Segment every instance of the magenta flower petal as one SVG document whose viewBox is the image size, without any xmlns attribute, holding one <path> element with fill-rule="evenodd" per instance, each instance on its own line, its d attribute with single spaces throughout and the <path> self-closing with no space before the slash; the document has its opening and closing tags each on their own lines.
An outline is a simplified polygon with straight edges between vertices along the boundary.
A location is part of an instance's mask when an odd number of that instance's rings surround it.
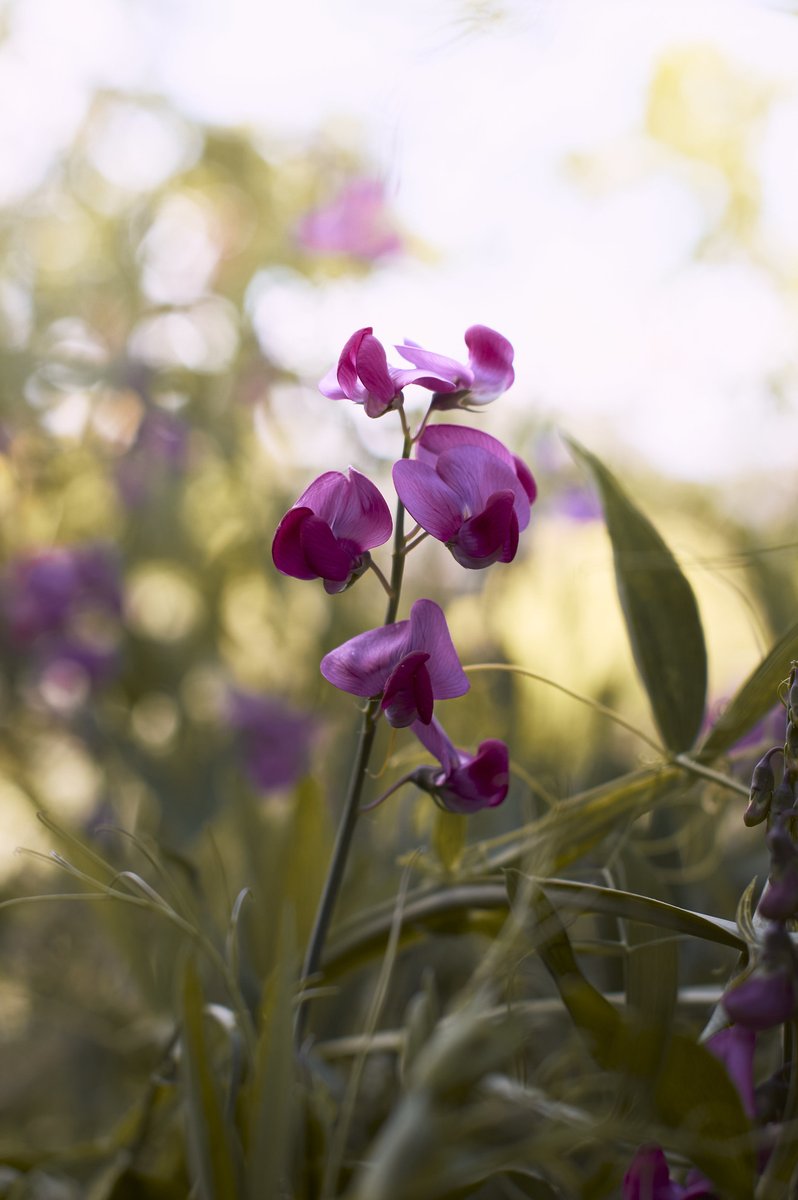
<svg viewBox="0 0 798 1200">
<path fill-rule="evenodd" d="M 474 446 L 465 446 L 461 449 L 446 451 L 438 457 L 435 469 L 443 481 L 462 498 L 469 516 L 477 514 L 485 508 L 490 498 L 499 492 L 510 492 L 520 528 L 526 528 L 530 518 L 530 508 L 527 495 L 512 468 L 482 448 Z"/>
<path fill-rule="evenodd" d="M 400 728 L 407 727 L 415 721 L 428 725 L 432 718 L 434 700 L 430 675 L 426 665 L 430 657 L 428 653 L 414 652 L 405 656 L 395 668 L 387 680 L 381 705 L 391 726 Z"/>
<path fill-rule="evenodd" d="M 415 722 L 411 729 L 425 747 L 439 760 L 442 769 L 439 773 L 429 768 L 422 768 L 413 776 L 417 785 L 430 792 L 442 807 L 454 812 L 469 814 L 500 804 L 506 797 L 509 786 L 509 754 L 505 744 L 497 740 L 489 740 L 480 744 L 476 755 L 472 756 L 456 749 L 437 720 L 433 718 L 429 725 Z"/>
<path fill-rule="evenodd" d="M 357 374 L 366 391 L 365 406 L 368 415 L 374 417 L 382 415 L 396 398 L 397 391 L 388 369 L 386 353 L 382 345 L 369 331 L 361 338 L 356 351 L 356 362 Z"/>
<path fill-rule="evenodd" d="M 353 570 L 353 555 L 342 548 L 327 523 L 320 518 L 311 514 L 301 525 L 299 531 L 300 546 L 306 563 L 315 576 L 335 582 L 344 582 Z"/>
<path fill-rule="evenodd" d="M 513 462 L 515 469 L 516 476 L 524 489 L 531 505 L 535 500 L 537 496 L 537 484 L 529 468 L 520 457 L 513 455 Z"/>
<path fill-rule="evenodd" d="M 469 568 L 484 568 L 497 561 L 510 562 L 516 555 L 519 538 L 519 524 L 514 508 L 513 492 L 503 491 L 492 496 L 484 510 L 463 524 L 450 548 L 455 559 L 462 565 Z"/>
<path fill-rule="evenodd" d="M 705 1043 L 706 1047 L 725 1067 L 740 1096 L 746 1114 L 752 1119 L 755 1115 L 755 1103 L 753 1073 L 753 1065 L 756 1037 L 755 1030 L 739 1025 L 732 1025 L 714 1035 Z"/>
<path fill-rule="evenodd" d="M 463 521 L 462 506 L 457 494 L 442 480 L 432 466 L 416 460 L 401 460 L 394 465 L 392 473 L 397 493 L 408 512 L 420 526 L 440 541 L 447 542 L 456 534 Z"/>
<path fill-rule="evenodd" d="M 460 755 L 436 718 L 428 724 L 413 724 L 412 731 L 430 753 L 438 759 L 446 776 L 460 768 L 461 762 Z"/>
<path fill-rule="evenodd" d="M 339 539 L 351 541 L 362 551 L 384 544 L 391 536 L 393 526 L 390 510 L 380 492 L 370 480 L 350 466 L 347 477 L 336 471 L 328 472 L 317 478 L 298 499 L 297 506 L 305 505 L 326 521 Z"/>
<path fill-rule="evenodd" d="M 475 376 L 466 403 L 481 405 L 489 403 L 508 389 L 514 381 L 513 359 L 514 351 L 510 342 L 499 333 L 483 325 L 473 325 L 465 332 L 465 341 L 469 351 L 469 364 Z"/>
<path fill-rule="evenodd" d="M 622 1200 L 681 1200 L 682 1189 L 671 1180 L 669 1166 L 662 1150 L 659 1146 L 652 1145 L 639 1148 L 624 1177 L 622 1187 Z"/>
<path fill-rule="evenodd" d="M 451 638 L 443 611 L 436 603 L 427 599 L 419 599 L 411 608 L 408 650 L 429 652 L 430 658 L 428 668 L 435 699 L 450 699 L 464 694 L 470 689 L 470 684 L 461 666 Z"/>
<path fill-rule="evenodd" d="M 309 580 L 317 577 L 317 573 L 311 568 L 307 562 L 301 541 L 301 527 L 313 514 L 311 509 L 303 506 L 298 506 L 289 510 L 280 522 L 274 537 L 272 547 L 272 557 L 275 565 L 281 573 L 298 579 Z"/>
<path fill-rule="evenodd" d="M 372 335 L 373 331 L 372 327 L 364 327 L 353 334 L 346 342 L 339 359 L 337 371 L 337 377 L 339 385 L 345 396 L 350 399 L 363 402 L 365 389 L 358 378 L 357 359 L 361 345 L 365 338 Z"/>
<path fill-rule="evenodd" d="M 426 372 L 426 379 L 418 378 L 413 381 L 433 390 L 447 392 L 469 388 L 473 380 L 473 373 L 469 368 L 453 359 L 424 349 L 415 343 L 407 341 L 395 347 L 401 355 L 421 372 Z"/>
<path fill-rule="evenodd" d="M 723 997 L 723 1006 L 730 1019 L 739 1025 L 755 1031 L 762 1031 L 783 1023 L 792 1017 L 796 1009 L 796 987 L 792 971 L 786 968 L 771 972 L 754 973 L 742 983 L 728 990 Z"/>
</svg>

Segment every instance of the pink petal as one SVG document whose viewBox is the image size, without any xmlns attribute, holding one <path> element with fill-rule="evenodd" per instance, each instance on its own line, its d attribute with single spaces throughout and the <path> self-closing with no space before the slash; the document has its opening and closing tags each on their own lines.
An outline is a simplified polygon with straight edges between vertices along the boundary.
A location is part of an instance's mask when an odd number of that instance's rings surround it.
<svg viewBox="0 0 798 1200">
<path fill-rule="evenodd" d="M 468 445 L 458 449 L 447 450 L 438 456 L 436 469 L 439 476 L 465 502 L 472 516 L 484 510 L 490 498 L 498 492 L 510 491 L 514 498 L 514 505 L 520 530 L 527 527 L 530 517 L 529 500 L 512 467 L 481 447 Z"/>
<path fill-rule="evenodd" d="M 483 325 L 473 325 L 466 331 L 465 339 L 469 352 L 469 364 L 474 374 L 474 381 L 470 390 L 469 401 L 484 404 L 491 402 L 510 387 L 514 380 L 514 371 L 512 366 L 514 351 L 510 342 L 499 333 Z"/>
<path fill-rule="evenodd" d="M 431 377 L 427 386 L 434 384 L 436 390 L 449 391 L 469 388 L 473 379 L 473 374 L 469 368 L 451 358 L 428 351 L 413 342 L 406 341 L 401 345 L 396 345 L 397 351 L 408 361 Z"/>
<path fill-rule="evenodd" d="M 353 555 L 341 547 L 326 522 L 319 517 L 312 515 L 305 520 L 299 529 L 300 545 L 308 566 L 318 577 L 336 582 L 345 582 L 353 570 Z"/>
<path fill-rule="evenodd" d="M 460 766 L 460 757 L 455 747 L 446 734 L 438 720 L 434 716 L 429 724 L 417 722 L 411 726 L 412 731 L 425 747 L 440 763 L 445 774 L 449 774 Z"/>
<path fill-rule="evenodd" d="M 307 563 L 301 543 L 301 529 L 304 523 L 314 515 L 308 507 L 295 506 L 286 513 L 277 528 L 272 545 L 272 558 L 277 569 L 283 574 L 303 580 L 315 579 L 317 575 Z"/>
<path fill-rule="evenodd" d="M 440 479 L 434 468 L 425 463 L 412 460 L 401 460 L 394 465 L 392 473 L 397 493 L 408 512 L 420 526 L 439 540 L 447 542 L 455 535 L 463 520 L 462 504 L 456 493 Z"/>
<path fill-rule="evenodd" d="M 337 537 L 350 539 L 362 549 L 370 549 L 384 544 L 391 536 L 393 529 L 391 512 L 381 493 L 369 479 L 351 466 L 349 470 L 349 485 L 346 496 L 346 500 L 336 516 L 333 528 Z"/>
<path fill-rule="evenodd" d="M 514 457 L 500 440 L 482 431 L 467 426 L 446 424 L 427 425 L 418 444 L 416 455 L 419 460 L 430 461 L 443 452 L 468 446 L 477 447 L 492 454 L 514 470 Z"/>
<path fill-rule="evenodd" d="M 337 377 L 340 387 L 347 398 L 362 402 L 364 398 L 364 390 L 358 377 L 357 358 L 360 347 L 364 339 L 372 334 L 372 327 L 364 327 L 353 334 L 345 344 L 338 362 Z"/>
<path fill-rule="evenodd" d="M 411 608 L 408 651 L 422 651 L 430 654 L 428 667 L 435 699 L 447 699 L 462 695 L 469 690 L 470 684 L 463 671 L 449 633 L 445 617 L 440 607 L 430 599 L 420 599 Z"/>
<path fill-rule="evenodd" d="M 430 656 L 426 653 L 414 652 L 405 656 L 393 670 L 386 683 L 381 706 L 389 723 L 396 728 L 405 728 L 417 720 L 426 726 L 431 721 L 434 701 L 431 682 L 427 664 Z"/>
<path fill-rule="evenodd" d="M 326 655 L 322 660 L 320 667 L 322 675 L 335 686 L 342 690 L 358 696 L 366 697 L 377 696 L 382 692 L 389 676 L 396 665 L 409 650 L 410 621 L 405 620 L 390 626 L 385 626 L 359 634 Z"/>
<path fill-rule="evenodd" d="M 395 399 L 396 389 L 389 373 L 385 351 L 381 343 L 369 331 L 361 340 L 357 348 L 355 359 L 357 371 L 360 380 L 366 389 L 368 396 L 377 400 L 384 409 Z"/>
<path fill-rule="evenodd" d="M 484 511 L 463 524 L 451 549 L 456 561 L 467 568 L 482 569 L 498 561 L 511 562 L 517 551 L 519 536 L 518 520 L 513 505 L 514 499 L 511 492 L 504 491 L 496 494 L 491 498 Z"/>
</svg>

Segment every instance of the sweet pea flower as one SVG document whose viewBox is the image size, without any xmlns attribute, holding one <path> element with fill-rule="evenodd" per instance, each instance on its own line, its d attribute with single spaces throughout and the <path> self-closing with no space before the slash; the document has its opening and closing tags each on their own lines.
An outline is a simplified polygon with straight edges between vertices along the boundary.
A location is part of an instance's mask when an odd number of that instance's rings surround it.
<svg viewBox="0 0 798 1200">
<path fill-rule="evenodd" d="M 283 518 L 277 528 L 272 545 L 273 560 L 280 573 L 304 580 L 322 578 L 326 592 L 333 594 L 344 590 L 367 569 L 370 559 L 369 550 L 386 542 L 392 533 L 392 518 L 386 503 L 379 491 L 364 475 L 350 466 L 347 477 L 338 471 L 325 472 L 312 483 Z"/>
<path fill-rule="evenodd" d="M 307 773 L 311 746 L 317 731 L 317 724 L 313 719 L 288 707 L 275 697 L 259 695 L 231 688 L 227 696 L 225 717 L 229 726 L 236 735 L 240 748 L 244 767 L 253 786 L 264 791 L 292 786 Z"/>
<path fill-rule="evenodd" d="M 345 345 L 336 367 L 332 368 L 318 385 L 322 394 L 332 399 L 348 399 L 364 406 L 367 416 L 376 418 L 401 404 L 403 397 L 402 389 L 409 384 L 414 383 L 432 390 L 445 392 L 456 390 L 456 385 L 445 378 L 431 375 L 427 369 L 405 369 L 388 366 L 385 348 L 373 334 L 373 327 L 364 327 L 353 334 Z"/>
<path fill-rule="evenodd" d="M 744 1027 L 756 1031 L 762 1031 L 776 1026 L 790 1019 L 795 1013 L 798 1006 L 798 966 L 789 934 L 783 924 L 772 924 L 764 937 L 763 946 L 759 960 L 750 974 L 741 982 L 730 987 L 723 996 L 722 1005 L 731 1020 Z"/>
<path fill-rule="evenodd" d="M 414 342 L 407 340 L 396 348 L 401 355 L 419 369 L 428 371 L 431 377 L 436 377 L 447 386 L 435 387 L 434 406 L 440 409 L 459 407 L 468 409 L 481 407 L 490 403 L 507 390 L 514 381 L 513 357 L 515 353 L 510 342 L 499 333 L 483 325 L 473 325 L 467 329 L 464 337 L 469 353 L 468 366 L 455 360 L 426 350 Z"/>
<path fill-rule="evenodd" d="M 669 1167 L 662 1149 L 655 1145 L 647 1145 L 638 1150 L 624 1177 L 622 1187 L 622 1200 L 714 1200 L 716 1193 L 710 1181 L 696 1172 L 691 1172 L 686 1186 L 682 1186 L 671 1179 Z"/>
<path fill-rule="evenodd" d="M 770 870 L 767 884 L 757 907 L 757 915 L 772 920 L 786 920 L 794 916 L 798 910 L 798 851 L 790 834 L 784 816 L 778 816 L 767 836 L 767 842 L 770 853 Z"/>
<path fill-rule="evenodd" d="M 415 460 L 400 460 L 393 468 L 394 485 L 402 502 L 415 521 L 430 534 L 447 545 L 456 560 L 466 568 L 479 569 L 498 561 L 509 562 L 516 556 L 519 534 L 529 523 L 530 507 L 536 496 L 536 485 L 528 467 L 499 441 L 488 434 L 462 426 L 434 425 L 427 428 L 418 442 Z"/>
<path fill-rule="evenodd" d="M 756 1034 L 754 1030 L 740 1025 L 732 1025 L 721 1030 L 706 1041 L 705 1046 L 725 1067 L 730 1078 L 737 1090 L 747 1116 L 753 1119 L 756 1113 L 753 1074 Z"/>
<path fill-rule="evenodd" d="M 306 214 L 297 226 L 297 239 L 306 252 L 326 254 L 344 254 L 365 262 L 371 261 L 402 251 L 402 240 L 394 227 L 387 208 L 384 185 L 378 180 L 363 178 L 349 180 L 333 199 Z"/>
<path fill-rule="evenodd" d="M 464 694 L 470 686 L 461 666 L 450 636 L 443 611 L 432 600 L 420 599 L 413 605 L 409 619 L 359 634 L 325 656 L 321 663 L 321 674 L 339 689 L 361 697 L 382 696 L 381 707 L 391 725 L 402 728 L 417 722 L 427 725 L 431 722 L 434 700 L 453 698 Z"/>
<path fill-rule="evenodd" d="M 471 755 L 455 747 L 434 717 L 428 725 L 418 722 L 413 722 L 412 731 L 440 763 L 442 770 L 426 766 L 413 773 L 412 780 L 417 786 L 430 793 L 443 808 L 456 813 L 468 814 L 501 804 L 507 795 L 509 784 L 509 758 L 507 746 L 503 742 L 494 739 L 486 740 L 479 745 L 476 755 Z"/>
</svg>

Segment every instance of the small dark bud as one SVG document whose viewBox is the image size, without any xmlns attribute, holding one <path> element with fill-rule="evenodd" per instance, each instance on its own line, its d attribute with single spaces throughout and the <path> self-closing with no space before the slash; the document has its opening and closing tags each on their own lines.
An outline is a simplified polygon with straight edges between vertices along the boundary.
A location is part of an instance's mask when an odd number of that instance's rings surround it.
<svg viewBox="0 0 798 1200">
<path fill-rule="evenodd" d="M 786 776 L 773 793 L 771 803 L 771 812 L 774 817 L 790 812 L 793 808 L 795 799 L 792 788 Z"/>
<path fill-rule="evenodd" d="M 798 759 L 798 723 L 798 711 L 794 711 L 794 719 L 788 721 L 786 732 L 786 752 L 794 759 Z"/>
<path fill-rule="evenodd" d="M 789 1079 L 791 1064 L 787 1064 L 782 1070 L 773 1075 L 755 1088 L 755 1107 L 757 1121 L 762 1124 L 782 1121 L 789 1090 Z"/>
<path fill-rule="evenodd" d="M 770 750 L 757 762 L 752 774 L 749 802 L 744 814 L 744 822 L 748 827 L 752 827 L 762 822 L 769 814 L 775 783 L 775 776 L 771 763 L 771 757 L 776 752 L 775 748 Z"/>
<path fill-rule="evenodd" d="M 768 919 L 776 921 L 784 921 L 793 917 L 798 909 L 798 852 L 783 818 L 776 821 L 767 838 L 771 861 L 768 882 L 757 909 L 758 914 Z"/>
</svg>

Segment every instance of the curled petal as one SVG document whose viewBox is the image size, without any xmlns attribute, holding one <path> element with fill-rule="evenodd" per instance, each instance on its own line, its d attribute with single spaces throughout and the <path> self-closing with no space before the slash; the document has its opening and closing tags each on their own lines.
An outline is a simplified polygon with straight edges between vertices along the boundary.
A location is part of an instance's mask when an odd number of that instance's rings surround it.
<svg viewBox="0 0 798 1200">
<path fill-rule="evenodd" d="M 520 530 L 527 527 L 530 517 L 530 506 L 526 492 L 520 483 L 513 468 L 485 450 L 476 446 L 465 446 L 461 449 L 444 451 L 437 459 L 436 470 L 439 475 L 463 500 L 470 516 L 478 514 L 485 509 L 492 496 L 500 492 L 510 491 Z"/>
<path fill-rule="evenodd" d="M 475 756 L 469 759 L 445 780 L 439 790 L 439 798 L 446 808 L 452 811 L 468 814 L 501 804 L 506 797 L 509 787 L 509 756 L 507 746 L 499 740 L 492 739 L 481 743 Z"/>
<path fill-rule="evenodd" d="M 371 336 L 373 332 L 372 327 L 364 327 L 353 334 L 347 341 L 339 358 L 337 373 L 338 383 L 345 397 L 361 403 L 365 397 L 365 390 L 358 377 L 357 361 L 360 348 L 365 338 Z"/>
<path fill-rule="evenodd" d="M 312 509 L 302 506 L 298 506 L 288 510 L 278 526 L 272 543 L 272 558 L 277 569 L 285 575 L 304 580 L 317 578 L 317 573 L 308 564 L 301 542 L 301 530 L 304 523 L 313 516 Z"/>
<path fill-rule="evenodd" d="M 445 392 L 457 391 L 469 388 L 473 380 L 473 373 L 469 368 L 453 359 L 426 350 L 415 343 L 406 340 L 403 344 L 395 347 L 401 355 L 418 369 L 418 377 L 411 381 L 431 390 Z"/>
<path fill-rule="evenodd" d="M 347 580 L 352 571 L 357 555 L 343 548 L 333 534 L 328 524 L 317 516 L 311 515 L 302 522 L 299 531 L 300 545 L 305 561 L 315 576 L 335 582 L 343 582 Z"/>
<path fill-rule="evenodd" d="M 363 550 L 382 545 L 390 537 L 392 530 L 392 518 L 386 502 L 374 483 L 351 466 L 348 471 L 348 478 L 339 472 L 328 472 L 317 478 L 299 498 L 296 505 L 305 505 L 326 521 L 337 538 L 350 541 Z"/>
<path fill-rule="evenodd" d="M 395 727 L 404 728 L 417 721 L 425 725 L 431 722 L 434 702 L 432 685 L 427 665 L 430 656 L 426 653 L 414 652 L 405 656 L 394 669 L 387 680 L 381 705 L 389 723 Z"/>
<path fill-rule="evenodd" d="M 475 376 L 466 402 L 480 405 L 489 403 L 508 389 L 514 381 L 513 359 L 514 351 L 510 342 L 499 333 L 483 325 L 473 325 L 466 331 L 465 339 L 469 352 L 469 364 Z"/>
<path fill-rule="evenodd" d="M 370 330 L 361 338 L 356 351 L 356 364 L 357 374 L 366 391 L 365 404 L 367 415 L 374 417 L 382 415 L 390 406 L 396 397 L 397 390 L 388 368 L 385 350 L 379 340 L 373 337 Z"/>
<path fill-rule="evenodd" d="M 463 524 L 456 538 L 450 545 L 453 556 L 463 566 L 474 569 L 484 568 L 497 561 L 510 562 L 516 555 L 519 538 L 519 523 L 514 509 L 512 492 L 504 491 L 491 497 L 484 511 Z"/>
<path fill-rule="evenodd" d="M 415 723 L 412 727 L 412 731 L 430 753 L 440 762 L 443 772 L 447 775 L 459 768 L 461 764 L 460 755 L 437 719 L 433 717 L 429 724 Z"/>
</svg>

